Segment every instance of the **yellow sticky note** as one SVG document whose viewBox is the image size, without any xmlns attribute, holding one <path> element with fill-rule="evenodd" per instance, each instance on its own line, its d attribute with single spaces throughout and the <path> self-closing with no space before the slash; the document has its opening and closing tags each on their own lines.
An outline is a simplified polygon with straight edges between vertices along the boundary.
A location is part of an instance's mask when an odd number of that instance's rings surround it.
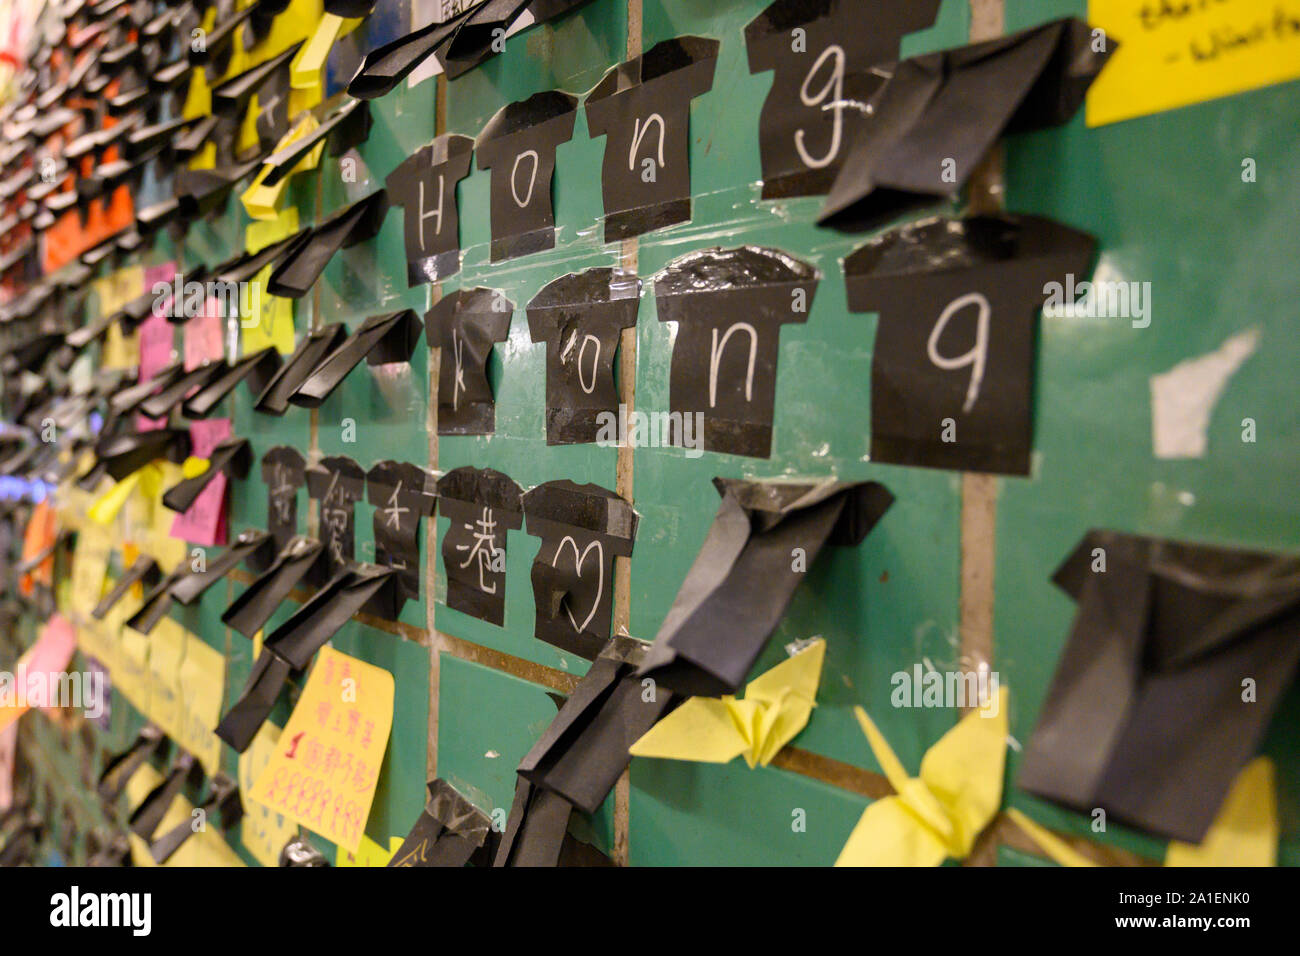
<svg viewBox="0 0 1300 956">
<path fill-rule="evenodd" d="M 297 826 L 281 814 L 268 808 L 251 797 L 254 782 L 270 761 L 277 748 L 282 732 L 280 727 L 268 722 L 262 725 L 250 746 L 239 758 L 238 777 L 245 813 L 241 823 L 241 840 L 245 848 L 264 866 L 277 867 L 280 851 L 289 840 L 297 835 Z"/>
<path fill-rule="evenodd" d="M 252 354 L 266 347 L 274 347 L 282 354 L 291 354 L 295 347 L 293 300 L 268 294 L 266 289 L 273 266 L 268 265 L 255 277 L 250 302 L 256 305 L 256 315 L 241 316 L 243 350 L 245 354 Z M 253 253 L 298 231 L 299 220 L 296 207 L 290 206 L 272 220 L 251 222 L 246 231 L 246 249 Z"/>
<path fill-rule="evenodd" d="M 291 177 L 295 173 L 316 168 L 323 152 L 325 143 L 321 140 L 286 174 L 274 186 L 268 186 L 263 183 L 270 169 L 265 166 L 241 196 L 241 201 L 246 211 L 253 220 L 269 221 L 277 218 L 281 199 Z M 315 132 L 320 125 L 311 113 L 304 112 L 294 123 L 290 130 L 277 142 L 274 152 L 278 152 Z"/>
<path fill-rule="evenodd" d="M 219 722 L 223 702 L 226 662 L 225 656 L 190 633 L 187 637 L 185 654 L 180 671 L 181 709 L 181 745 L 200 762 L 209 777 L 220 771 L 221 742 L 213 731 Z"/>
<path fill-rule="evenodd" d="M 337 848 L 336 865 L 340 867 L 386 867 L 400 845 L 399 841 L 394 846 L 390 840 L 390 848 L 386 849 L 378 843 L 363 835 L 360 848 L 356 853 L 349 852 L 341 846 Z"/>
<path fill-rule="evenodd" d="M 1279 834 L 1274 767 L 1268 757 L 1257 757 L 1240 772 L 1201 844 L 1191 845 L 1172 840 L 1167 848 L 1165 865 L 1171 867 L 1275 867 Z"/>
<path fill-rule="evenodd" d="M 1300 78 L 1300 5 L 1293 0 L 1220 0 L 1192 3 L 1152 3 L 1147 0 L 1089 0 L 1088 23 L 1119 43 L 1119 48 L 1089 91 L 1086 113 L 1088 126 L 1098 126 L 1159 112 Z"/>
<path fill-rule="evenodd" d="M 391 727 L 395 681 L 390 673 L 327 647 L 322 649 L 272 759 L 253 785 L 252 798 L 355 853 L 360 849 Z"/>
<path fill-rule="evenodd" d="M 292 88 L 302 90 L 319 88 L 322 68 L 332 47 L 340 36 L 352 30 L 362 20 L 341 18 L 328 13 L 321 17 L 314 32 L 295 56 L 291 65 L 290 83 Z"/>
<path fill-rule="evenodd" d="M 110 534 L 92 522 L 88 522 L 79 532 L 71 570 L 70 605 L 79 624 L 90 620 L 90 613 L 102 597 L 113 540 Z"/>
<path fill-rule="evenodd" d="M 149 674 L 149 638 L 125 627 L 121 627 L 118 633 L 118 645 L 120 652 L 118 656 L 119 667 L 114 676 L 116 687 L 140 712 L 147 715 L 151 713 L 151 682 Z"/>
<path fill-rule="evenodd" d="M 183 627 L 173 619 L 164 616 L 153 629 L 148 637 L 149 643 L 150 710 L 146 712 L 167 736 L 177 740 L 181 740 L 181 708 L 179 679 L 181 663 L 184 655 L 187 635 Z"/>
</svg>

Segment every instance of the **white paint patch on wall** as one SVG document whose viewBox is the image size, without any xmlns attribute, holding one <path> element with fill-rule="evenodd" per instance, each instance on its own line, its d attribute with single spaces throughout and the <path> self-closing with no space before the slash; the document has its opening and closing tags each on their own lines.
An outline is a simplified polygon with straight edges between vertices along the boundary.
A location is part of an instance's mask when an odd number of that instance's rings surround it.
<svg viewBox="0 0 1300 956">
<path fill-rule="evenodd" d="M 1151 377 L 1154 456 L 1159 459 L 1184 459 L 1203 458 L 1207 450 L 1207 433 L 1211 415 L 1229 380 L 1258 347 L 1260 334 L 1258 329 L 1251 329 L 1228 338 L 1215 352 L 1181 362 L 1168 371 Z"/>
</svg>

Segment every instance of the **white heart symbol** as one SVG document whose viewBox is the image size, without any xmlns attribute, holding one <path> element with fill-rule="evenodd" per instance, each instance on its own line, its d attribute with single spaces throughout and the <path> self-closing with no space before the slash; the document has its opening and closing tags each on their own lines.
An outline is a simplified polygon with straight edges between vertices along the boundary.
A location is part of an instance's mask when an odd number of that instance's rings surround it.
<svg viewBox="0 0 1300 956">
<path fill-rule="evenodd" d="M 567 605 L 565 609 L 575 630 L 579 632 L 584 631 L 593 618 L 598 608 L 603 592 L 603 548 L 599 540 L 593 541 L 579 553 L 578 546 L 572 536 L 565 536 L 557 548 L 551 564 L 555 568 L 559 557 L 566 544 L 571 546 L 574 555 L 575 573 L 581 578 L 583 564 L 587 555 L 594 547 L 597 551 L 598 559 L 598 589 L 591 611 L 580 627 L 574 618 L 572 612 Z"/>
</svg>

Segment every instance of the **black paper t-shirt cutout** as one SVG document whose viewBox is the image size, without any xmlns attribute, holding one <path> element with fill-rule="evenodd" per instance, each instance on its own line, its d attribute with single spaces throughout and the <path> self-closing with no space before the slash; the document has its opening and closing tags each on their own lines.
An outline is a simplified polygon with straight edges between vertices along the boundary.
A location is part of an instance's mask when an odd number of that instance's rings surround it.
<svg viewBox="0 0 1300 956">
<path fill-rule="evenodd" d="M 632 274 L 604 267 L 565 276 L 548 283 L 527 305 L 527 315 L 532 342 L 547 344 L 546 404 L 547 443 L 551 445 L 597 442 L 603 420 L 617 413 L 618 398 L 613 372 L 621 331 L 636 324 L 641 281 Z"/>
<path fill-rule="evenodd" d="M 1147 538 L 1114 531 L 1090 530 L 1054 574 L 1051 580 L 1078 604 L 1073 625 L 1020 766 L 1018 784 L 1023 790 L 1085 812 L 1102 807 L 1111 818 L 1163 837 L 1201 844 L 1243 768 L 1256 756 L 1300 667 L 1300 556 Z M 1243 680 L 1250 677 L 1257 697 L 1243 704 Z"/>
<path fill-rule="evenodd" d="M 759 137 L 764 199 L 823 194 L 829 190 L 864 119 L 868 102 L 885 80 L 873 65 L 897 61 L 904 34 L 934 26 L 940 0 L 881 0 L 865 6 L 856 0 L 776 0 L 744 29 L 751 73 L 774 70 L 773 84 L 760 113 Z"/>
<path fill-rule="evenodd" d="M 487 363 L 494 345 L 507 339 L 515 306 L 500 289 L 475 288 L 458 290 L 444 297 L 425 314 L 425 331 L 429 347 L 441 349 L 438 395 L 438 435 L 489 435 L 495 431 L 495 411 L 494 398 L 487 375 Z"/>
<path fill-rule="evenodd" d="M 308 466 L 305 471 L 309 497 L 319 500 L 320 536 L 326 560 L 313 568 L 313 583 L 320 584 L 353 562 L 355 551 L 355 503 L 363 498 L 365 491 L 365 473 L 353 459 L 345 456 L 324 457 L 318 464 Z"/>
<path fill-rule="evenodd" d="M 525 100 L 509 104 L 498 111 L 479 134 L 474 146 L 478 169 L 492 169 L 490 197 L 492 234 L 491 261 L 495 262 L 553 248 L 555 244 L 555 221 L 552 197 L 552 185 L 558 145 L 571 139 L 576 118 L 578 97 L 557 90 L 537 93 Z"/>
<path fill-rule="evenodd" d="M 729 250 L 714 248 L 689 253 L 671 262 L 654 280 L 659 321 L 677 323 L 670 375 L 670 434 L 673 444 L 701 448 L 701 432 L 695 423 L 702 422 L 702 446 L 705 450 L 764 458 L 770 456 L 776 394 L 776 377 L 781 325 L 806 322 L 820 277 L 815 267 L 775 249 L 747 246 Z"/>
<path fill-rule="evenodd" d="M 448 532 L 442 537 L 441 550 L 447 582 L 446 604 L 450 608 L 499 626 L 503 626 L 506 577 L 507 531 L 521 528 L 523 519 L 522 490 L 514 481 L 500 472 L 466 466 L 449 471 L 438 483 L 439 506 L 443 517 L 449 520 Z"/>
<path fill-rule="evenodd" d="M 432 476 L 416 464 L 387 460 L 376 463 L 367 474 L 368 500 L 374 508 L 373 523 L 376 563 L 397 570 L 395 587 L 384 589 L 377 597 L 382 598 L 391 595 L 395 598 L 396 608 L 374 608 L 383 617 L 393 620 L 406 600 L 418 600 L 420 593 L 418 534 L 420 519 L 432 514 L 436 506 L 436 491 Z"/>
<path fill-rule="evenodd" d="M 273 537 L 278 551 L 283 549 L 297 533 L 298 522 L 297 517 L 298 493 L 305 483 L 305 459 L 299 451 L 291 446 L 278 446 L 271 448 L 262 458 L 261 477 L 268 490 L 268 505 L 267 510 L 268 530 Z"/>
<path fill-rule="evenodd" d="M 1081 276 L 1089 267 L 1096 244 L 1091 236 L 1047 219 L 1029 216 L 1002 215 L 961 219 L 933 219 L 891 231 L 853 252 L 844 262 L 850 311 L 880 313 L 871 374 L 871 459 L 882 462 L 978 472 L 1028 475 L 1032 442 L 1032 393 L 1037 321 L 1052 282 L 1064 282 L 1067 275 Z"/>
<path fill-rule="evenodd" d="M 579 486 L 565 479 L 538 485 L 522 497 L 528 533 L 543 539 L 531 571 L 535 605 L 535 637 L 562 649 L 594 661 L 609 640 L 612 617 L 614 558 L 631 556 L 639 518 L 632 506 L 616 493 L 593 484 Z"/>
<path fill-rule="evenodd" d="M 691 219 L 689 115 L 691 100 L 711 90 L 720 42 L 696 36 L 684 36 L 660 42 L 645 54 L 610 69 L 584 102 L 591 137 L 607 135 L 602 172 L 605 242 L 618 241 Z"/>
<path fill-rule="evenodd" d="M 418 150 L 394 169 L 385 180 L 389 204 L 403 207 L 408 286 L 412 286 L 439 281 L 457 273 L 460 268 L 460 257 L 457 184 L 469 174 L 474 141 L 469 137 L 457 134 L 444 134 Z"/>
</svg>

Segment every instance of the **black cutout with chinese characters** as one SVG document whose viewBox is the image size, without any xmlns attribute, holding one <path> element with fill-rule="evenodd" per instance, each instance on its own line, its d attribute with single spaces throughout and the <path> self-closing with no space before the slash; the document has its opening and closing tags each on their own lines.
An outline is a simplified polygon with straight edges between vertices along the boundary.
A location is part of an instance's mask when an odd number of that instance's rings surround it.
<svg viewBox="0 0 1300 956">
<path fill-rule="evenodd" d="M 439 509 L 450 525 L 441 542 L 441 551 L 447 583 L 446 605 L 450 608 L 499 626 L 504 624 L 508 531 L 520 529 L 523 521 L 522 489 L 507 476 L 497 471 L 466 466 L 449 471 L 438 482 Z"/>
<path fill-rule="evenodd" d="M 263 457 L 261 465 L 261 477 L 267 488 L 267 527 L 276 543 L 278 549 L 282 550 L 297 533 L 298 521 L 298 495 L 306 480 L 305 468 L 306 462 L 302 454 L 294 447 L 282 445 L 269 449 Z"/>
<path fill-rule="evenodd" d="M 391 598 L 389 602 L 372 605 L 368 611 L 389 620 L 396 620 L 403 604 L 408 600 L 418 601 L 420 594 L 420 556 L 418 541 L 420 519 L 433 515 L 437 502 L 436 487 L 433 475 L 415 464 L 387 460 L 376 463 L 366 475 L 368 500 L 374 509 L 373 524 L 375 563 L 396 570 L 395 586 L 381 591 L 376 598 Z"/>
<path fill-rule="evenodd" d="M 325 559 L 313 575 L 313 583 L 324 583 L 321 579 L 337 574 L 353 562 L 355 554 L 355 504 L 363 498 L 365 490 L 365 473 L 354 459 L 344 456 L 331 456 L 307 467 L 305 471 L 309 497 L 319 501 L 320 538 L 325 550 Z"/>
</svg>

